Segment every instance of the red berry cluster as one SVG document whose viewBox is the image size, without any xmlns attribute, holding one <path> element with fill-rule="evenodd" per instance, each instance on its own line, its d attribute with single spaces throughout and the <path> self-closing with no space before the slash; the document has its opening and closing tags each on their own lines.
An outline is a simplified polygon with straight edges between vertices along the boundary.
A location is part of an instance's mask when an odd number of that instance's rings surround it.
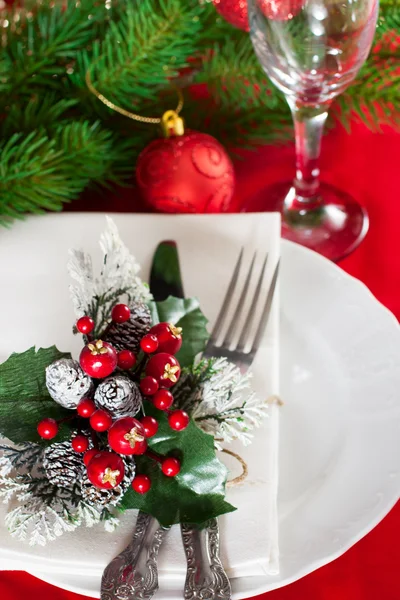
<svg viewBox="0 0 400 600">
<path fill-rule="evenodd" d="M 169 323 L 160 323 L 152 327 L 140 342 L 142 353 L 138 359 L 134 353 L 125 349 L 118 352 L 109 342 L 91 338 L 96 324 L 90 316 L 84 316 L 77 321 L 75 329 L 86 336 L 88 342 L 81 352 L 79 360 L 81 367 L 85 373 L 95 380 L 106 378 L 118 368 L 127 372 L 127 376 L 138 381 L 143 394 L 151 400 L 156 408 L 168 412 L 168 421 L 171 428 L 180 432 L 189 425 L 189 417 L 183 410 L 170 410 L 175 398 L 169 390 L 179 379 L 182 370 L 175 356 L 182 344 L 181 329 Z M 174 477 L 179 473 L 181 466 L 177 458 L 160 456 L 148 450 L 147 440 L 158 432 L 158 421 L 152 417 L 144 416 L 141 420 L 127 416 L 114 420 L 108 411 L 97 407 L 92 398 L 83 398 L 79 403 L 76 411 L 78 416 L 88 420 L 92 434 L 93 444 L 97 445 L 97 433 L 107 432 L 107 441 L 111 452 L 89 447 L 91 443 L 86 435 L 79 433 L 72 438 L 71 443 L 74 450 L 83 454 L 83 461 L 87 469 L 87 476 L 94 486 L 106 489 L 118 486 L 124 478 L 124 463 L 121 456 L 128 456 L 145 454 L 160 464 L 162 472 L 169 477 Z M 47 417 L 38 424 L 38 434 L 45 439 L 52 439 L 58 434 L 59 422 Z M 130 308 L 124 304 L 117 304 L 112 309 L 110 326 L 114 323 L 122 324 L 130 319 Z M 132 483 L 132 488 L 138 493 L 143 494 L 148 492 L 151 486 L 150 478 L 143 474 L 137 474 Z"/>
<path fill-rule="evenodd" d="M 180 350 L 182 344 L 181 329 L 167 323 L 159 323 L 151 328 L 150 332 L 141 340 L 141 347 L 144 352 L 154 354 L 149 360 L 146 366 L 145 375 L 139 384 L 143 394 L 150 397 L 155 407 L 168 413 L 168 420 L 171 428 L 177 431 L 185 429 L 189 423 L 189 416 L 184 411 L 178 410 L 173 411 L 169 410 L 173 404 L 174 400 L 173 396 L 169 389 L 178 381 L 181 371 L 179 363 L 174 355 Z"/>
</svg>

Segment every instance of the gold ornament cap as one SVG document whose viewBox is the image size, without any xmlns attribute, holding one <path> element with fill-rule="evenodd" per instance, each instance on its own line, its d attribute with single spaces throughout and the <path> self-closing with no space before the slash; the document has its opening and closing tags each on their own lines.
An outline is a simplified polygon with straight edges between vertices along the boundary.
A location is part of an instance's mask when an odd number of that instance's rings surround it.
<svg viewBox="0 0 400 600">
<path fill-rule="evenodd" d="M 163 115 L 161 119 L 161 125 L 163 133 L 166 138 L 173 136 L 183 136 L 185 131 L 184 126 L 184 122 L 183 118 L 179 116 L 177 112 L 173 110 L 167 110 Z"/>
</svg>

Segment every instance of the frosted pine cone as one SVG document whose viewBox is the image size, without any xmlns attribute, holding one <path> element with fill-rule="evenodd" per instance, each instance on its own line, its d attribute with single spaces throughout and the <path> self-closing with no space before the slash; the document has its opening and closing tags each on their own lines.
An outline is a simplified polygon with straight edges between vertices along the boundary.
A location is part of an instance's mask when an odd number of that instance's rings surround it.
<svg viewBox="0 0 400 600">
<path fill-rule="evenodd" d="M 81 484 L 81 492 L 82 500 L 93 506 L 98 507 L 115 506 L 119 503 L 129 487 L 135 475 L 136 468 L 134 460 L 123 458 L 125 470 L 124 478 L 120 484 L 116 487 L 111 489 L 100 489 L 93 485 L 89 480 L 86 475 L 83 478 Z"/>
<path fill-rule="evenodd" d="M 142 403 L 142 397 L 138 386 L 127 377 L 120 375 L 115 375 L 108 378 L 101 382 L 96 391 L 94 398 L 96 405 L 109 411 L 113 417 L 134 416 L 140 410 Z"/>
<path fill-rule="evenodd" d="M 84 373 L 78 362 L 71 359 L 64 358 L 56 361 L 49 365 L 46 369 L 46 385 L 50 395 L 55 401 L 65 408 L 75 410 L 80 400 L 91 392 L 93 388 L 93 383 L 90 377 Z"/>
<path fill-rule="evenodd" d="M 136 353 L 140 350 L 140 341 L 144 335 L 146 335 L 150 329 L 152 324 L 151 314 L 149 309 L 145 303 L 136 303 L 130 306 L 131 314 L 130 319 L 126 322 L 120 324 L 114 323 L 108 331 L 105 340 L 113 345 L 118 351 L 126 349 Z"/>
<path fill-rule="evenodd" d="M 84 472 L 84 465 L 82 455 L 74 451 L 69 440 L 65 442 L 55 443 L 45 449 L 43 459 L 43 466 L 47 477 L 52 484 L 62 487 L 69 487 L 81 479 Z"/>
</svg>

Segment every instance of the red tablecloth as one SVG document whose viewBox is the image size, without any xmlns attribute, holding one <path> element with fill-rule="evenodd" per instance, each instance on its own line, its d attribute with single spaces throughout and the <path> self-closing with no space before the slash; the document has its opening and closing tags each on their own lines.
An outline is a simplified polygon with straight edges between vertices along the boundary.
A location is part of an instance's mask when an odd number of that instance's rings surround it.
<svg viewBox="0 0 400 600">
<path fill-rule="evenodd" d="M 347 272 L 360 279 L 369 287 L 376 297 L 400 319 L 400 135 L 388 130 L 381 134 L 372 134 L 361 125 L 354 125 L 350 136 L 340 126 L 329 133 L 324 142 L 321 169 L 325 180 L 345 188 L 368 207 L 371 224 L 369 234 L 361 246 L 349 257 L 341 265 Z M 399 566 L 400 562 L 400 545 L 398 541 L 400 530 L 400 504 L 398 504 L 379 526 L 339 559 L 297 582 L 280 590 L 269 593 L 268 600 L 398 600 L 400 596 Z M 243 200 L 266 185 L 293 173 L 293 146 L 285 146 L 278 148 L 264 148 L 247 160 L 237 164 L 238 185 L 237 189 L 238 199 Z M 0 599 L 5 600 L 25 600 L 38 597 L 42 600 L 78 600 L 83 597 L 59 589 L 44 583 L 23 572 L 2 572 L 0 576 Z M 114 210 L 135 210 L 138 206 L 131 190 L 112 201 L 105 198 L 96 200 L 96 209 L 110 212 Z M 92 209 L 91 201 L 74 205 L 75 209 Z"/>
</svg>

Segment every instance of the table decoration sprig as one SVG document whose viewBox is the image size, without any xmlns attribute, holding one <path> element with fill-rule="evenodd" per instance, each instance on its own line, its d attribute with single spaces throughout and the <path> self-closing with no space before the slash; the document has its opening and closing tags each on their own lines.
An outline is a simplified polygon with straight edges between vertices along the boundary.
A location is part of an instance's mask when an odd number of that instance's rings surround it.
<svg viewBox="0 0 400 600">
<path fill-rule="evenodd" d="M 0 496 L 9 504 L 6 521 L 10 534 L 18 539 L 41 545 L 79 527 L 103 523 L 106 531 L 113 531 L 119 522 L 118 515 L 128 509 L 139 509 L 153 516 L 165 527 L 182 522 L 200 523 L 236 509 L 225 499 L 228 471 L 215 454 L 223 445 L 237 439 L 246 444 L 251 442 L 253 428 L 261 424 L 268 411 L 268 402 L 258 399 L 251 389 L 250 380 L 224 358 L 197 360 L 208 339 L 205 319 L 196 298 L 169 298 L 162 302 L 154 302 L 147 286 L 139 277 L 140 267 L 123 242 L 113 221 L 107 218 L 107 227 L 100 239 L 103 266 L 99 275 L 95 277 L 90 256 L 81 250 L 71 250 L 68 268 L 72 281 L 70 291 L 76 315 L 74 333 L 83 337 L 83 346 L 78 359 L 55 348 L 31 348 L 20 354 L 13 353 L 0 367 L 0 430 L 5 440 L 1 447 L 0 468 Z"/>
</svg>

